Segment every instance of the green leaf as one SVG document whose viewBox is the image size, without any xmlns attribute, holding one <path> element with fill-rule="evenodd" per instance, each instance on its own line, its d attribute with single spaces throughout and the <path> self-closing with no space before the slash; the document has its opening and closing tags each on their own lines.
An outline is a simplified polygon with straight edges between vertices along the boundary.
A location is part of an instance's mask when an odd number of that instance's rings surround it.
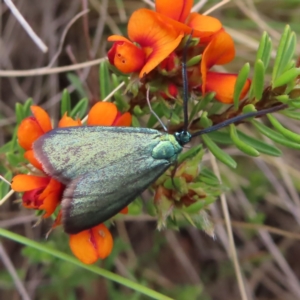
<svg viewBox="0 0 300 300">
<path fill-rule="evenodd" d="M 209 108 L 208 113 L 209 117 L 211 115 L 213 115 L 217 113 L 222 109 L 224 108 L 224 103 L 218 102 L 220 101 L 215 101 L 211 107 Z"/>
<path fill-rule="evenodd" d="M 285 72 L 281 75 L 276 78 L 272 85 L 272 88 L 274 88 L 285 85 L 295 80 L 298 75 L 299 77 L 300 73 L 300 68 L 293 68 Z"/>
<path fill-rule="evenodd" d="M 248 104 L 244 106 L 243 109 L 243 114 L 252 113 L 250 112 L 255 112 L 257 111 L 254 105 L 252 104 Z"/>
<path fill-rule="evenodd" d="M 10 141 L 8 142 L 2 146 L 0 148 L 0 154 L 2 153 L 6 153 L 12 150 L 12 141 Z"/>
<path fill-rule="evenodd" d="M 191 158 L 197 155 L 202 149 L 202 144 L 200 144 L 194 147 L 185 152 L 180 153 L 179 157 L 178 158 L 177 162 L 178 166 L 180 164 L 187 159 Z M 202 156 L 205 153 L 201 153 Z"/>
<path fill-rule="evenodd" d="M 265 69 L 268 67 L 271 55 L 272 45 L 272 44 L 271 40 L 269 36 L 265 31 L 262 36 L 260 41 L 259 46 L 256 57 L 256 61 L 260 59 L 263 63 L 265 67 Z"/>
<path fill-rule="evenodd" d="M 110 77 L 109 74 L 108 61 L 106 60 L 102 62 L 101 61 L 99 68 L 99 76 L 100 96 L 102 100 L 106 98 L 112 90 L 111 87 Z"/>
<path fill-rule="evenodd" d="M 300 135 L 297 134 L 289 130 L 282 126 L 280 122 L 272 115 L 271 114 L 267 114 L 267 116 L 269 120 L 274 127 L 280 133 L 288 139 L 294 142 L 299 143 L 300 143 Z"/>
<path fill-rule="evenodd" d="M 71 111 L 70 113 L 70 117 L 74 118 L 77 117 L 81 119 L 84 117 L 87 111 L 88 103 L 88 99 L 86 98 L 84 98 L 80 100 Z"/>
<path fill-rule="evenodd" d="M 234 103 L 234 108 L 238 110 L 240 97 L 243 90 L 244 86 L 248 79 L 248 77 L 250 70 L 250 64 L 248 63 L 246 63 L 242 68 L 239 73 L 235 84 L 234 91 L 234 97 L 233 95 Z"/>
<path fill-rule="evenodd" d="M 30 108 L 33 103 L 33 99 L 32 98 L 28 98 L 25 102 L 23 106 L 23 110 L 24 118 L 25 118 L 31 115 L 31 111 Z"/>
<path fill-rule="evenodd" d="M 61 116 L 65 116 L 63 115 L 67 112 L 68 114 L 71 110 L 71 102 L 70 95 L 67 89 L 64 89 L 62 94 L 61 103 Z"/>
<path fill-rule="evenodd" d="M 82 83 L 79 77 L 76 75 L 72 73 L 68 73 L 67 76 L 68 79 L 70 83 L 74 86 L 76 90 L 79 94 L 81 98 L 87 97 L 87 95 Z"/>
<path fill-rule="evenodd" d="M 141 127 L 139 122 L 135 115 L 132 115 L 132 126 L 135 127 Z"/>
<path fill-rule="evenodd" d="M 276 99 L 277 100 L 285 104 L 287 104 L 290 100 L 290 99 L 289 95 L 283 94 L 285 95 L 279 95 L 275 97 Z"/>
<path fill-rule="evenodd" d="M 156 113 L 159 118 L 162 118 L 163 116 L 163 110 L 160 103 L 156 102 L 157 103 L 153 103 L 152 108 Z M 156 117 L 152 114 L 151 114 L 148 120 L 147 125 L 148 128 L 154 128 L 155 125 L 158 121 Z"/>
<path fill-rule="evenodd" d="M 255 63 L 254 68 L 254 74 L 252 84 L 253 90 L 253 94 L 256 99 L 259 100 L 261 99 L 264 89 L 264 85 L 265 69 L 264 64 L 261 60 L 257 60 Z"/>
<path fill-rule="evenodd" d="M 269 65 L 270 60 L 271 56 L 272 48 L 272 42 L 270 37 L 268 36 L 267 35 L 266 43 L 263 55 L 262 55 L 261 59 L 264 64 L 265 69 L 267 69 L 267 68 Z"/>
<path fill-rule="evenodd" d="M 236 168 L 237 164 L 228 154 L 221 149 L 205 134 L 201 136 L 204 142 L 208 148 L 216 158 L 228 166 L 232 168 Z"/>
<path fill-rule="evenodd" d="M 215 94 L 216 93 L 209 93 L 205 95 L 204 98 L 200 98 L 198 102 L 193 108 L 189 116 L 189 121 L 191 122 L 197 113 L 204 109 L 213 98 L 214 98 Z"/>
<path fill-rule="evenodd" d="M 252 137 L 247 135 L 240 131 L 238 131 L 239 138 L 243 141 L 257 150 L 261 153 L 267 154 L 268 155 L 278 157 L 282 155 L 282 154 L 281 150 L 274 146 L 260 140 L 258 140 Z"/>
<path fill-rule="evenodd" d="M 207 128 L 212 126 L 212 122 L 208 117 L 207 115 L 209 114 L 205 111 L 204 111 L 201 116 L 199 120 L 199 123 L 202 127 Z"/>
<path fill-rule="evenodd" d="M 130 107 L 130 105 L 125 101 L 124 96 L 122 93 L 121 88 L 114 93 L 114 98 L 119 111 L 125 112 L 126 110 L 127 112 Z M 118 78 L 116 74 L 112 74 L 111 77 L 112 79 L 113 89 L 117 88 L 120 84 L 119 78 Z"/>
<path fill-rule="evenodd" d="M 240 139 L 237 133 L 236 128 L 234 124 L 230 124 L 229 128 L 230 130 L 230 136 L 233 142 L 236 146 L 238 149 L 247 154 L 255 157 L 259 156 L 259 152 L 256 149 L 249 145 L 245 142 Z"/>
<path fill-rule="evenodd" d="M 298 111 L 294 111 L 284 110 L 285 111 L 280 112 L 284 115 L 288 117 L 296 120 L 300 120 L 300 113 Z"/>
<path fill-rule="evenodd" d="M 1 180 L 0 183 L 0 199 L 4 197 L 9 191 L 10 189 L 10 185 L 5 182 Z M 3 177 L 9 182 L 11 182 L 12 176 L 13 176 L 11 171 L 7 171 L 4 175 Z"/>
<path fill-rule="evenodd" d="M 267 32 L 264 31 L 260 40 L 259 45 L 256 56 L 256 60 L 262 60 L 263 55 L 265 50 L 268 36 Z"/>
<path fill-rule="evenodd" d="M 22 104 L 18 103 L 15 104 L 15 109 L 17 124 L 19 125 L 22 121 L 24 118 L 23 108 Z"/>
<path fill-rule="evenodd" d="M 200 63 L 201 59 L 202 59 L 202 55 L 198 55 L 191 58 L 191 59 L 187 61 L 186 66 L 188 68 Z"/>
<path fill-rule="evenodd" d="M 253 121 L 251 122 L 256 128 L 261 133 L 277 143 L 285 146 L 290 148 L 299 150 L 300 148 L 300 144 L 292 142 L 279 133 L 273 130 L 261 123 L 255 120 L 251 120 Z"/>
<path fill-rule="evenodd" d="M 229 133 L 225 132 L 217 131 L 209 133 L 208 132 L 208 136 L 215 142 L 226 145 L 232 145 L 233 143 L 230 137 Z"/>
<path fill-rule="evenodd" d="M 20 163 L 24 161 L 23 155 L 17 155 L 13 153 L 9 152 L 10 153 L 6 153 L 6 158 L 9 164 L 14 167 L 18 166 Z"/>
<path fill-rule="evenodd" d="M 272 82 L 274 83 L 277 78 L 285 71 L 287 70 L 287 66 L 290 66 L 290 62 L 294 54 L 296 45 L 296 37 L 294 32 L 291 32 L 290 26 L 288 24 L 285 28 L 278 47 L 277 53 L 274 64 L 272 76 Z"/>
<path fill-rule="evenodd" d="M 212 203 L 214 203 L 216 199 L 215 197 L 208 197 L 200 201 L 196 201 L 196 202 L 187 207 L 184 207 L 184 211 L 190 214 L 196 213 L 203 209 Z"/>
</svg>

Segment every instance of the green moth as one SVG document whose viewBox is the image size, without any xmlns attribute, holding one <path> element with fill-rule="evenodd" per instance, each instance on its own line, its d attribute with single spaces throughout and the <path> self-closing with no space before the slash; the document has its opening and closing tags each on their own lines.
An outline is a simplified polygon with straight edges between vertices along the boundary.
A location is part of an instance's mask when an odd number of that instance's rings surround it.
<svg viewBox="0 0 300 300">
<path fill-rule="evenodd" d="M 92 227 L 105 221 L 116 214 L 130 203 L 143 191 L 149 186 L 175 162 L 184 145 L 194 137 L 217 130 L 232 123 L 238 122 L 246 118 L 255 117 L 285 108 L 284 104 L 256 112 L 252 112 L 232 118 L 213 126 L 191 134 L 186 129 L 174 134 L 163 133 L 153 129 L 141 128 L 88 126 L 59 128 L 53 130 L 42 136 L 34 143 L 33 148 L 35 156 L 41 163 L 46 173 L 66 185 L 62 201 L 62 220 L 65 232 L 73 234 Z"/>
<path fill-rule="evenodd" d="M 41 162 L 46 173 L 66 185 L 62 201 L 62 217 L 64 229 L 68 233 L 73 234 L 92 227 L 107 220 L 129 204 L 143 191 L 170 167 L 172 163 L 176 161 L 178 155 L 182 150 L 182 141 L 189 141 L 191 137 L 189 133 L 181 135 L 172 135 L 152 129 L 123 127 L 82 126 L 84 127 L 71 127 L 54 129 L 41 137 L 34 143 L 33 147 L 36 158 Z"/>
</svg>

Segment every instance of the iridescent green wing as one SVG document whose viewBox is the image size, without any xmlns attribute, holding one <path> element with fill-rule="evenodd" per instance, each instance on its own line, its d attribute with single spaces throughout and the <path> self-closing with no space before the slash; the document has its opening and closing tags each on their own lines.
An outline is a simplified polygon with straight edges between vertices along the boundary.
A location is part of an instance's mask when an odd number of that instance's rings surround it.
<svg viewBox="0 0 300 300">
<path fill-rule="evenodd" d="M 46 173 L 62 182 L 66 184 L 72 180 L 86 173 L 103 169 L 111 165 L 118 165 L 126 157 L 131 156 L 132 160 L 140 161 L 145 157 L 151 155 L 152 150 L 160 141 L 160 136 L 166 135 L 155 130 L 142 128 L 116 127 L 84 126 L 80 127 L 75 127 L 59 128 L 51 131 L 41 137 L 34 143 L 33 147 L 36 158 L 40 161 Z"/>
<path fill-rule="evenodd" d="M 68 185 L 63 197 L 62 204 L 62 217 L 64 228 L 67 233 L 73 234 L 92 227 L 105 221 L 119 212 L 131 202 L 163 173 L 171 164 L 165 160 L 157 160 L 149 157 L 144 159 L 136 161 L 121 161 L 102 170 L 95 172 L 90 172 L 74 180 Z"/>
</svg>

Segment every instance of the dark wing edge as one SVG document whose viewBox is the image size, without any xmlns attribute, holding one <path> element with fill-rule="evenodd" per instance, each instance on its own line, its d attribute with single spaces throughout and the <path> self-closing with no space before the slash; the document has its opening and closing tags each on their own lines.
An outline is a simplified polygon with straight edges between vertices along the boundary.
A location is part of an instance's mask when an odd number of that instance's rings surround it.
<svg viewBox="0 0 300 300">
<path fill-rule="evenodd" d="M 110 207 L 101 209 L 95 210 L 93 208 L 87 213 L 91 215 L 90 219 L 86 214 L 72 215 L 74 200 L 74 194 L 79 183 L 85 180 L 91 174 L 87 174 L 70 182 L 64 192 L 62 203 L 62 221 L 65 232 L 69 234 L 75 234 L 81 231 L 89 229 L 111 218 L 132 202 L 141 193 L 169 168 L 170 164 L 157 166 L 153 169 L 151 171 L 152 176 L 148 176 L 146 181 L 145 179 L 141 185 L 138 180 L 142 181 L 142 176 L 141 178 L 133 181 L 138 185 L 136 189 L 127 194 L 123 194 L 118 197 L 118 191 L 115 196 L 113 193 L 109 201 Z M 84 196 L 80 201 L 80 197 L 77 197 L 76 202 L 85 203 Z M 100 198 L 105 197 L 99 191 L 99 199 L 96 201 L 104 201 Z M 101 190 L 101 181 L 96 184 Z M 116 186 L 116 191 L 117 191 L 123 187 Z M 91 189 L 96 188 L 91 186 Z"/>
</svg>

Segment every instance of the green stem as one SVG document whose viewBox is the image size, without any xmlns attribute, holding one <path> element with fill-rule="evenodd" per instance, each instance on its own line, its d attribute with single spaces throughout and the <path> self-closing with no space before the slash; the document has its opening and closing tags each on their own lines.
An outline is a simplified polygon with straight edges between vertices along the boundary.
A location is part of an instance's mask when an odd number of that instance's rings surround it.
<svg viewBox="0 0 300 300">
<path fill-rule="evenodd" d="M 128 279 L 122 277 L 109 271 L 105 270 L 93 265 L 87 265 L 83 263 L 71 256 L 64 253 L 40 244 L 27 238 L 4 229 L 0 228 L 0 236 L 10 239 L 22 244 L 36 249 L 49 254 L 53 256 L 68 262 L 92 272 L 125 286 L 126 286 L 132 289 L 150 297 L 154 299 L 161 300 L 172 300 L 172 298 L 168 297 L 153 290 L 149 288 L 143 286 Z"/>
</svg>

